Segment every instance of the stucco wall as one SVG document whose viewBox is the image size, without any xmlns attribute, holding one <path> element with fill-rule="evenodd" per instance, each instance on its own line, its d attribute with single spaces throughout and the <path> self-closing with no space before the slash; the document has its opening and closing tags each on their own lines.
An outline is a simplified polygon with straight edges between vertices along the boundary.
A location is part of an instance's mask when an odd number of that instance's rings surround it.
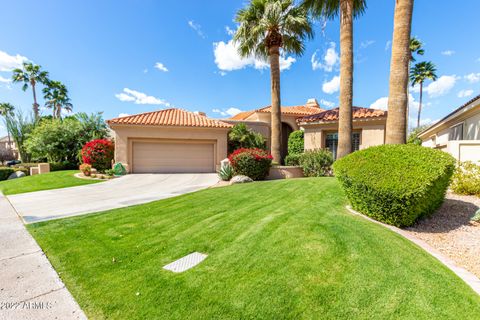
<svg viewBox="0 0 480 320">
<path fill-rule="evenodd" d="M 132 140 L 139 140 L 148 139 L 161 142 L 163 140 L 196 140 L 211 141 L 215 146 L 215 164 L 218 169 L 220 165 L 220 161 L 227 157 L 227 133 L 229 129 L 207 128 L 173 127 L 153 126 L 111 126 L 115 133 L 115 161 L 127 164 L 130 170 L 130 164 L 132 160 Z"/>
</svg>

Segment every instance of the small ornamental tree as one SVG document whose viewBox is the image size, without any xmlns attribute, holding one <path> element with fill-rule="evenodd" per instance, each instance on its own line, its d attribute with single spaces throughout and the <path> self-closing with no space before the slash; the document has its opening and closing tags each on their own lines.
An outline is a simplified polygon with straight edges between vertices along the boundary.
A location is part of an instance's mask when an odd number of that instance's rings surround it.
<svg viewBox="0 0 480 320">
<path fill-rule="evenodd" d="M 114 145 L 112 141 L 105 139 L 97 139 L 86 143 L 81 150 L 81 154 L 83 163 L 89 164 L 97 170 L 102 172 L 107 169 L 111 169 L 111 165 L 114 155 Z"/>
<path fill-rule="evenodd" d="M 249 177 L 254 180 L 261 180 L 265 179 L 269 172 L 273 158 L 271 154 L 264 150 L 258 148 L 254 148 L 248 149 L 242 148 L 236 150 L 229 156 L 229 160 L 234 170 L 235 175 L 244 175 Z"/>
</svg>

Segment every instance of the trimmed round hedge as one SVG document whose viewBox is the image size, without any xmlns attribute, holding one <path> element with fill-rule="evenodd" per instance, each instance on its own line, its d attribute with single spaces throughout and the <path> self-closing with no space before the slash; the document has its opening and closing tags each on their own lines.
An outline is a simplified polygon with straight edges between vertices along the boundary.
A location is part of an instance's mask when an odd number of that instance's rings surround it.
<svg viewBox="0 0 480 320">
<path fill-rule="evenodd" d="M 353 208 L 377 220 L 399 227 L 410 226 L 419 218 L 432 214 L 442 203 L 452 175 L 455 168 L 455 159 L 450 155 L 442 151 L 413 145 L 382 145 L 355 152 L 335 162 L 333 166 L 335 175 L 341 184 Z"/>
</svg>

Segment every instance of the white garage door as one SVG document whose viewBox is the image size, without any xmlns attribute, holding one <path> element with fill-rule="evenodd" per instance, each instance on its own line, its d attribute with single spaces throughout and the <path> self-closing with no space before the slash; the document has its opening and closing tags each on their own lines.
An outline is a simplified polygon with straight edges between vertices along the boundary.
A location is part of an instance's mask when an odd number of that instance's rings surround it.
<svg viewBox="0 0 480 320">
<path fill-rule="evenodd" d="M 133 173 L 208 173 L 215 172 L 214 151 L 214 144 L 200 143 L 190 143 L 183 141 L 177 142 L 133 142 Z"/>
</svg>

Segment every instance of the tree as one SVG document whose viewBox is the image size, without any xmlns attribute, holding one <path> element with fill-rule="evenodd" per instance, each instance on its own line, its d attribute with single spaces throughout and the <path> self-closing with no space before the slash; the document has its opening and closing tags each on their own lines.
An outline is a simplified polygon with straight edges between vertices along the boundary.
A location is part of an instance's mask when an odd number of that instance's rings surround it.
<svg viewBox="0 0 480 320">
<path fill-rule="evenodd" d="M 8 116 L 13 116 L 14 114 L 15 107 L 12 104 L 8 103 L 0 103 L 0 116 L 4 117 L 5 121 Z M 7 131 L 8 139 L 8 146 L 11 151 L 11 139 L 10 132 Z"/>
<path fill-rule="evenodd" d="M 91 140 L 98 139 L 104 139 L 109 136 L 109 131 L 107 126 L 102 116 L 104 114 L 101 112 L 93 113 L 89 115 L 83 112 L 79 112 L 74 116 L 80 123 L 81 128 L 83 133 L 81 137 L 81 145 L 83 145 L 87 142 Z"/>
<path fill-rule="evenodd" d="M 319 18 L 334 19 L 340 15 L 340 95 L 339 118 L 339 127 L 338 132 L 339 136 L 337 158 L 340 158 L 352 152 L 352 115 L 353 93 L 353 71 L 354 67 L 353 62 L 353 20 L 363 14 L 366 9 L 366 0 L 304 0 L 303 5 L 308 8 L 313 15 Z"/>
<path fill-rule="evenodd" d="M 394 19 L 394 26 L 390 72 L 388 110 L 388 114 L 386 128 L 386 144 L 404 144 L 406 140 L 408 93 L 409 67 L 411 56 L 410 45 L 411 25 L 414 0 L 396 0 Z"/>
<path fill-rule="evenodd" d="M 411 62 L 415 62 L 416 60 L 414 56 L 414 54 L 421 55 L 423 56 L 425 52 L 425 51 L 423 48 L 423 44 L 421 40 L 416 37 L 412 37 L 410 40 L 410 46 L 409 44 L 411 54 L 410 59 Z"/>
<path fill-rule="evenodd" d="M 412 86 L 419 85 L 420 87 L 419 105 L 417 121 L 417 127 L 421 126 L 420 125 L 421 113 L 422 108 L 423 90 L 423 83 L 428 80 L 436 81 L 437 78 L 435 65 L 431 62 L 425 62 L 421 62 L 414 65 L 414 66 L 410 71 L 410 79 Z"/>
<path fill-rule="evenodd" d="M 19 111 L 18 111 L 12 115 L 8 115 L 5 120 L 7 131 L 11 134 L 12 138 L 15 143 L 18 150 L 19 155 L 22 162 L 29 162 L 31 158 L 30 153 L 26 150 L 25 146 L 25 142 L 28 136 L 36 126 L 37 121 L 32 121 L 30 117 L 26 117 Z"/>
<path fill-rule="evenodd" d="M 68 96 L 68 91 L 65 85 L 58 81 L 48 81 L 47 86 L 43 89 L 44 97 L 46 101 L 45 107 L 53 109 L 52 114 L 54 118 L 61 118 L 61 112 L 62 108 L 68 111 L 72 111 L 73 105 L 72 105 Z"/>
<path fill-rule="evenodd" d="M 238 123 L 231 129 L 228 135 L 228 152 L 229 154 L 240 148 L 255 148 L 266 149 L 266 145 L 265 138 L 261 134 L 248 129 L 244 123 Z"/>
<path fill-rule="evenodd" d="M 313 31 L 311 22 L 304 7 L 295 6 L 293 0 L 251 0 L 248 6 L 237 13 L 236 21 L 240 24 L 233 39 L 238 45 L 239 54 L 243 57 L 249 57 L 254 56 L 263 60 L 269 59 L 271 72 L 271 152 L 275 161 L 281 163 L 281 144 L 282 138 L 280 82 L 280 53 L 287 54 L 302 55 L 305 49 L 304 41 L 313 37 Z"/>
<path fill-rule="evenodd" d="M 26 91 L 30 85 L 31 89 L 32 88 L 34 104 L 33 102 L 33 111 L 36 120 L 39 116 L 39 104 L 37 103 L 36 90 L 36 85 L 39 83 L 46 84 L 48 81 L 48 72 L 41 70 L 41 66 L 32 64 L 31 62 L 23 62 L 23 69 L 16 68 L 13 71 L 12 79 L 13 83 L 23 83 L 22 91 Z"/>
</svg>

